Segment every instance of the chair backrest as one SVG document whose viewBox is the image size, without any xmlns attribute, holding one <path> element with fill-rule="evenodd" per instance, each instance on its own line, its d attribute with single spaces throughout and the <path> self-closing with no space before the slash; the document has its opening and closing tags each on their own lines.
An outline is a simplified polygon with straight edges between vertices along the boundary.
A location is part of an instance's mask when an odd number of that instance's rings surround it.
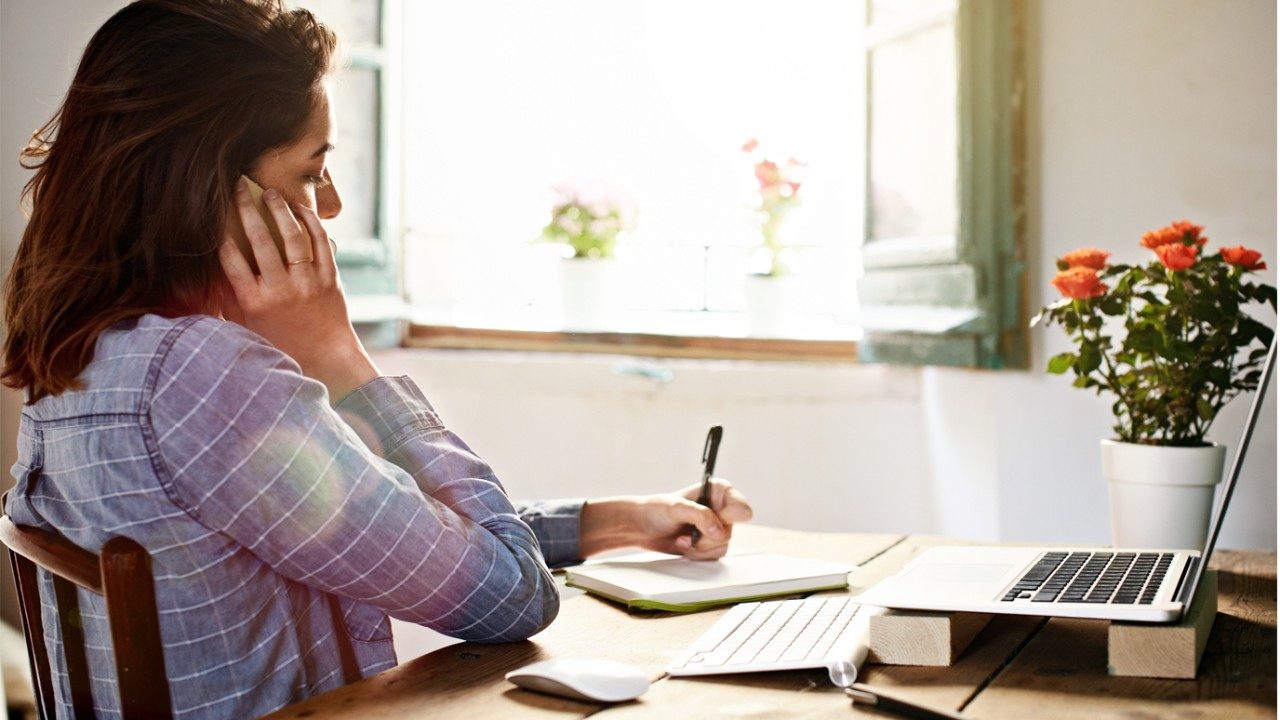
<svg viewBox="0 0 1280 720">
<path fill-rule="evenodd" d="M 75 718 L 94 718 L 94 707 L 76 586 L 104 596 L 112 640 L 122 715 L 127 720 L 138 718 L 172 718 L 172 710 L 161 642 L 150 555 L 140 544 L 126 537 L 114 537 L 103 546 L 100 556 L 90 553 L 56 533 L 14 524 L 7 515 L 0 516 L 0 539 L 9 549 L 20 600 L 23 627 L 40 716 L 49 720 L 57 716 L 48 651 L 45 647 L 37 566 L 51 573 Z"/>
</svg>

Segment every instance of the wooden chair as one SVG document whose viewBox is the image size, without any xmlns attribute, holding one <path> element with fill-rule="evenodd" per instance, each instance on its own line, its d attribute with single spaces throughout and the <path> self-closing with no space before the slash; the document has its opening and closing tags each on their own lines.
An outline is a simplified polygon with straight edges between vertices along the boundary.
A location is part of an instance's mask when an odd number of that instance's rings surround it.
<svg viewBox="0 0 1280 720">
<path fill-rule="evenodd" d="M 53 682 L 42 620 L 37 565 L 53 575 L 54 590 L 75 718 L 94 718 L 93 700 L 76 586 L 105 597 L 113 647 L 122 715 L 126 720 L 173 717 L 163 654 L 149 553 L 138 543 L 126 537 L 111 538 L 97 556 L 79 547 L 55 532 L 15 525 L 6 514 L 0 517 L 0 541 L 9 548 L 19 595 L 25 637 L 40 717 L 52 720 L 56 714 Z"/>
</svg>

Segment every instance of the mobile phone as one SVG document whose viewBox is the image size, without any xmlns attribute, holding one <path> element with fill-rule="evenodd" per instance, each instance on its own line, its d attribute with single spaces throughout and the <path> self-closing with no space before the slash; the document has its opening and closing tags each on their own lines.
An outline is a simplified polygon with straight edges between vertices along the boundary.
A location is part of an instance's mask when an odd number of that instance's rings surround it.
<svg viewBox="0 0 1280 720">
<path fill-rule="evenodd" d="M 248 177 L 243 175 L 240 177 L 246 181 L 253 204 L 269 231 L 283 262 L 289 262 L 285 252 L 284 241 L 279 228 L 273 216 L 262 197 L 264 189 Z M 232 218 L 229 226 L 238 247 L 255 274 L 261 274 L 258 266 L 237 206 L 232 206 Z"/>
</svg>

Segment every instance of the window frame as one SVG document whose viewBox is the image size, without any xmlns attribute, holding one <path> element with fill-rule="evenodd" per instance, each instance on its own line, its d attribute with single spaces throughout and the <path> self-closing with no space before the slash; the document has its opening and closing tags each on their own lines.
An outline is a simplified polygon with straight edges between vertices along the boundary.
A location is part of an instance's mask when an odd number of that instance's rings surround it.
<svg viewBox="0 0 1280 720">
<path fill-rule="evenodd" d="M 955 24 L 957 60 L 957 227 L 954 235 L 872 239 L 871 113 L 876 94 L 871 79 L 873 58 L 868 57 L 867 212 L 863 251 L 865 273 L 859 284 L 860 311 L 865 333 L 861 346 L 864 361 L 903 364 L 1026 368 L 1029 360 L 1025 282 L 1026 181 L 1025 66 L 1025 0 L 943 0 L 922 12 L 885 28 L 868 27 L 865 38 L 867 55 L 886 44 L 947 23 Z"/>
<path fill-rule="evenodd" d="M 344 48 L 346 64 L 339 73 L 355 70 L 369 70 L 378 74 L 377 129 L 377 185 L 374 194 L 376 228 L 373 237 L 339 238 L 335 257 L 346 291 L 349 318 L 364 343 L 371 347 L 392 347 L 400 345 L 404 337 L 404 321 L 408 315 L 408 306 L 404 299 L 402 203 L 401 188 L 401 124 L 400 109 L 401 71 L 399 59 L 402 39 L 400 17 L 403 0 L 371 0 L 378 5 L 379 35 L 377 44 L 353 43 Z"/>
</svg>

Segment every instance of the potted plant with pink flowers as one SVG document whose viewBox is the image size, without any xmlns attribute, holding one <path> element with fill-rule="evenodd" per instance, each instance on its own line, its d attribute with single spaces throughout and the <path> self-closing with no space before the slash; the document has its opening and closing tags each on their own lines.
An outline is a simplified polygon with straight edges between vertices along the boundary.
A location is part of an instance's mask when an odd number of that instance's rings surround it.
<svg viewBox="0 0 1280 720">
<path fill-rule="evenodd" d="M 550 219 L 543 228 L 539 240 L 562 245 L 567 250 L 559 265 L 559 279 L 562 298 L 563 322 L 568 329 L 595 330 L 607 327 L 617 307 L 618 272 L 616 268 L 615 249 L 620 237 L 632 227 L 634 219 L 629 205 L 615 193 L 602 188 L 577 188 L 565 185 L 555 188 L 558 197 L 552 207 Z"/>
<path fill-rule="evenodd" d="M 763 269 L 747 276 L 745 288 L 749 324 L 753 335 L 777 335 L 784 332 L 787 319 L 794 312 L 797 304 L 798 284 L 786 264 L 786 247 L 781 234 L 781 227 L 788 213 L 800 204 L 800 172 L 805 164 L 795 158 L 779 163 L 765 156 L 758 141 L 752 138 L 740 148 L 750 159 L 757 184 L 757 201 L 752 207 L 759 229 L 761 241 L 759 247 Z"/>
<path fill-rule="evenodd" d="M 1155 254 L 1150 262 L 1132 265 L 1108 263 L 1110 252 L 1095 248 L 1078 249 L 1059 258 L 1053 284 L 1064 297 L 1045 308 L 1031 323 L 1059 324 L 1070 336 L 1076 348 L 1049 358 L 1048 372 L 1075 375 L 1074 386 L 1111 396 L 1115 438 L 1102 440 L 1102 463 L 1110 488 L 1113 543 L 1130 547 L 1200 548 L 1205 540 L 1215 487 L 1222 477 L 1226 447 L 1204 439 L 1219 411 L 1236 396 L 1256 389 L 1274 331 L 1247 311 L 1258 303 L 1276 308 L 1276 288 L 1256 281 L 1253 272 L 1267 268 L 1259 252 L 1238 245 L 1207 253 L 1203 227 L 1184 220 L 1144 234 L 1140 243 Z"/>
</svg>

